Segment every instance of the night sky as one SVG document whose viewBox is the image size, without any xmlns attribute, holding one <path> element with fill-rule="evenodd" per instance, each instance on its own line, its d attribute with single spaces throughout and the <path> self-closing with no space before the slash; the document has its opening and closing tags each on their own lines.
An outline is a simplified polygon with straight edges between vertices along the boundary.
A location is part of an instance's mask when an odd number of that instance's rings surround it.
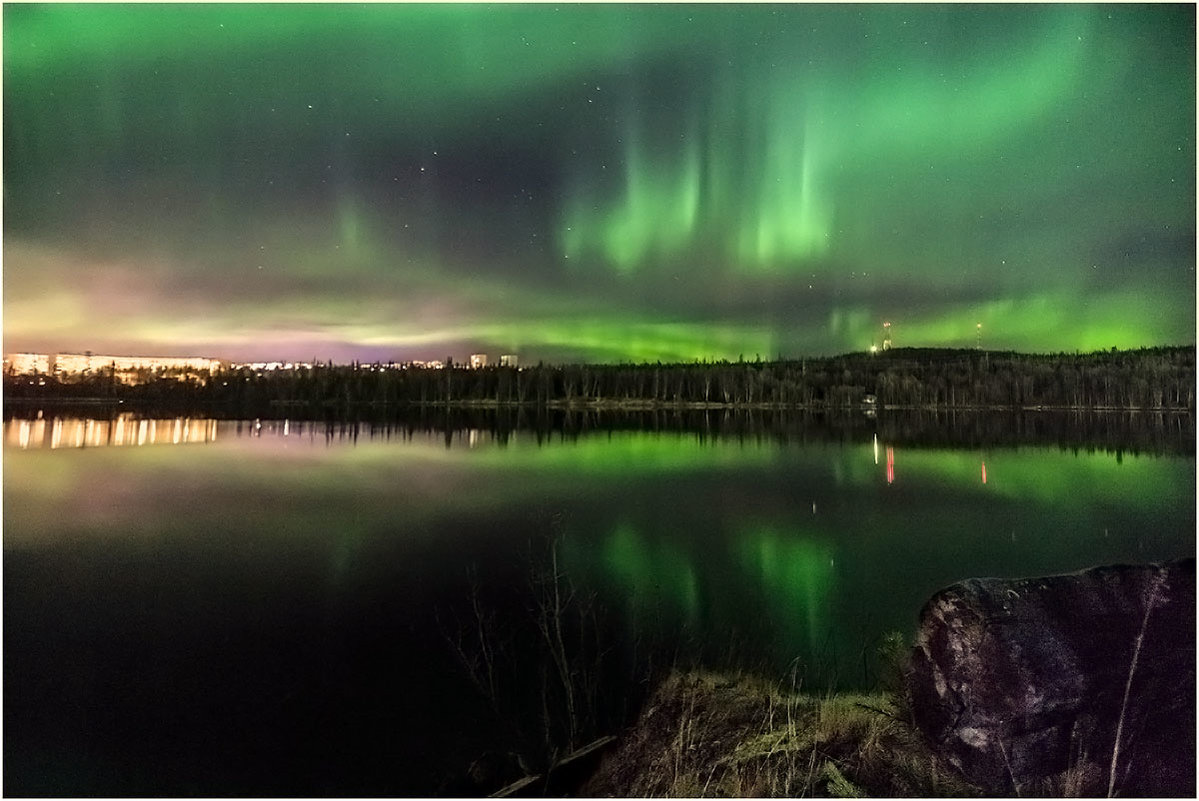
<svg viewBox="0 0 1199 801">
<path fill-rule="evenodd" d="M 1052 352 L 1195 342 L 1195 6 L 410 5 L 5 5 L 3 9 L 3 349 L 252 359 L 459 359 L 470 352 L 517 353 L 523 362 L 772 358 L 866 350 L 891 320 L 895 346 L 974 346 L 978 322 L 984 347 Z"/>
</svg>

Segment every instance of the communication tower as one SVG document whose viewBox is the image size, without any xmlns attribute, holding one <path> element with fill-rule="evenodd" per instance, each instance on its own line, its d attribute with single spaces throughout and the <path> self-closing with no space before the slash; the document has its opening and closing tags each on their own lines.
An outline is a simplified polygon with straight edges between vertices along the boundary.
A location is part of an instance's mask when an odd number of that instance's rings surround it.
<svg viewBox="0 0 1199 801">
<path fill-rule="evenodd" d="M 882 347 L 883 351 L 892 349 L 891 324 L 888 320 L 883 323 L 883 332 Z"/>
</svg>

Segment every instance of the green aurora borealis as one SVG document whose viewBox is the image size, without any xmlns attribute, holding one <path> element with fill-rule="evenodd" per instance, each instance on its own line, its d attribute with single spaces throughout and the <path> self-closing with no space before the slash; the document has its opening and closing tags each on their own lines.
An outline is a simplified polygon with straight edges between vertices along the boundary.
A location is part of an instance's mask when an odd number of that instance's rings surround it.
<svg viewBox="0 0 1199 801">
<path fill-rule="evenodd" d="M 984 347 L 1050 351 L 1195 342 L 1195 10 L 1193 5 L 906 6 L 902 5 L 54 5 L 4 6 L 4 350 L 94 351 L 262 359 L 424 359 L 515 352 L 525 360 L 681 360 L 832 353 L 867 348 L 891 319 L 897 346 L 972 346 L 981 321 Z"/>
</svg>

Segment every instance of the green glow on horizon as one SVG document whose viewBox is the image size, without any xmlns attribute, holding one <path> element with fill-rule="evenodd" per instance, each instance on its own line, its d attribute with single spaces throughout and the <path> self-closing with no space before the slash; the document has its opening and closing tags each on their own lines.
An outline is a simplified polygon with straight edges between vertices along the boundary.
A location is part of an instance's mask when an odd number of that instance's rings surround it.
<svg viewBox="0 0 1199 801">
<path fill-rule="evenodd" d="M 941 311 L 935 314 L 904 315 L 901 309 L 890 307 L 873 317 L 859 313 L 849 318 L 846 331 L 856 342 L 881 342 L 881 334 L 875 319 L 893 320 L 893 336 L 896 346 L 940 347 L 975 347 L 976 324 L 982 322 L 983 349 L 1012 349 L 1033 352 L 1081 351 L 1088 352 L 1116 347 L 1123 349 L 1157 345 L 1169 341 L 1175 321 L 1193 313 L 1193 299 L 1175 296 L 1167 299 L 1149 298 L 1142 291 L 1131 290 L 1083 296 L 1067 292 L 1036 294 Z M 1055 333 L 1069 330 L 1075 332 L 1071 338 L 1055 338 Z"/>
<path fill-rule="evenodd" d="M 503 326 L 481 327 L 472 333 L 487 341 L 505 344 L 512 350 L 548 345 L 564 346 L 585 351 L 605 361 L 626 360 L 636 362 L 669 361 L 689 362 L 706 359 L 722 359 L 735 360 L 746 353 L 769 354 L 774 352 L 774 341 L 770 332 L 749 326 L 729 326 L 716 324 L 666 323 L 616 317 L 604 320 L 540 321 L 518 322 Z"/>
</svg>

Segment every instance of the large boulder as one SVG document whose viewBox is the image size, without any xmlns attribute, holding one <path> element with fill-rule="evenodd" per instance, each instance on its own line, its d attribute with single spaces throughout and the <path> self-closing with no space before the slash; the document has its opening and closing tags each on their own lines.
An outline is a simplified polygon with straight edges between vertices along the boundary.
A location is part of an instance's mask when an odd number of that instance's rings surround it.
<svg viewBox="0 0 1199 801">
<path fill-rule="evenodd" d="M 934 746 L 971 781 L 993 792 L 1195 796 L 1195 559 L 1160 564 L 1100 567 L 1068 575 L 1016 580 L 968 579 L 939 592 L 925 605 L 907 683 L 914 721 Z"/>
</svg>

